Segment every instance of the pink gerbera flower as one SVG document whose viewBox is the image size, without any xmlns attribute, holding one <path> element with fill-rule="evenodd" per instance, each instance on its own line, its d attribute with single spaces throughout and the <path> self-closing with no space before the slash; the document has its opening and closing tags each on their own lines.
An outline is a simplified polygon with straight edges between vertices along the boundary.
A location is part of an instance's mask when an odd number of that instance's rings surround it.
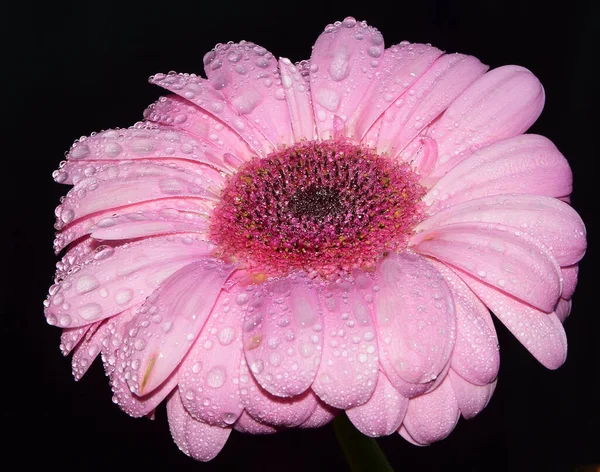
<svg viewBox="0 0 600 472">
<path fill-rule="evenodd" d="M 157 74 L 149 80 L 172 93 L 147 108 L 144 121 L 126 129 L 104 131 L 76 141 L 53 178 L 73 186 L 57 209 L 55 252 L 66 250 L 45 306 L 47 322 L 63 328 L 61 348 L 65 356 L 73 351 L 73 373 L 78 380 L 100 352 L 117 404 L 132 417 L 151 415 L 164 399 L 174 441 L 185 454 L 206 462 L 220 452 L 232 429 L 257 434 L 276 432 L 282 428 L 322 426 L 344 410 L 355 426 L 369 437 L 398 433 L 412 443 L 427 444 L 447 437 L 461 415 L 470 419 L 484 408 L 494 390 L 499 363 L 498 345 L 490 309 L 543 365 L 554 370 L 564 362 L 568 345 L 562 323 L 569 314 L 577 277 L 577 264 L 586 250 L 585 228 L 578 214 L 568 205 L 572 179 L 567 161 L 546 137 L 524 134 L 543 110 L 544 92 L 538 80 L 523 67 L 507 66 L 490 71 L 474 57 L 444 53 L 431 45 L 403 43 L 386 48 L 380 32 L 350 17 L 327 27 L 314 46 L 310 60 L 295 65 L 250 42 L 220 44 L 203 57 L 207 79 L 191 74 Z"/>
</svg>

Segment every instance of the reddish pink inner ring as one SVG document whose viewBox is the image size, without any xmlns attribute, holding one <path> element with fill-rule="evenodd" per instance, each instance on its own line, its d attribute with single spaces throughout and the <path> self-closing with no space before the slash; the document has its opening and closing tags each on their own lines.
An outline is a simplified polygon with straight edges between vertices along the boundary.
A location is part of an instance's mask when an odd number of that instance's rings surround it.
<svg viewBox="0 0 600 472">
<path fill-rule="evenodd" d="M 412 228 L 423 218 L 421 200 L 425 190 L 418 183 L 418 178 L 407 164 L 398 164 L 369 150 L 343 142 L 329 141 L 298 144 L 262 159 L 254 159 L 241 166 L 223 191 L 222 200 L 216 209 L 211 224 L 211 238 L 221 248 L 225 256 L 246 261 L 252 266 L 268 272 L 287 272 L 293 269 L 313 270 L 328 272 L 372 265 L 386 251 L 395 250 L 405 245 Z"/>
</svg>

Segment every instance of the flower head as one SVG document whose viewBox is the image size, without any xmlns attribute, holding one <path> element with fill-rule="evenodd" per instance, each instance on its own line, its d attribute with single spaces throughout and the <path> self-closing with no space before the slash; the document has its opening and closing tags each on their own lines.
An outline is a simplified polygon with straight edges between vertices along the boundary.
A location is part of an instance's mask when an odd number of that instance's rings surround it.
<svg viewBox="0 0 600 472">
<path fill-rule="evenodd" d="M 565 361 L 567 345 L 562 323 L 569 314 L 577 277 L 577 265 L 586 250 L 585 227 L 569 203 L 572 179 L 567 161 L 547 138 L 524 133 L 540 115 L 545 97 L 539 81 L 523 67 L 505 66 L 490 71 L 474 57 L 444 53 L 431 45 L 403 43 L 386 48 L 382 34 L 364 23 L 349 18 L 328 26 L 317 40 L 310 59 L 295 65 L 250 42 L 220 44 L 203 58 L 207 78 L 186 74 L 157 74 L 149 80 L 172 93 L 147 108 L 144 121 L 126 129 L 104 131 L 76 141 L 53 178 L 73 186 L 57 209 L 55 252 L 65 251 L 44 307 L 48 323 L 62 327 L 61 350 L 73 354 L 73 373 L 78 380 L 100 353 L 118 406 L 133 417 L 148 416 L 165 400 L 172 437 L 183 452 L 199 460 L 210 460 L 222 449 L 232 429 L 253 434 L 273 433 L 283 428 L 323 426 L 343 410 L 358 429 L 370 437 L 398 433 L 414 444 L 428 444 L 448 436 L 461 415 L 469 419 L 484 409 L 496 385 L 499 362 L 498 343 L 490 311 L 548 368 L 555 369 Z"/>
</svg>

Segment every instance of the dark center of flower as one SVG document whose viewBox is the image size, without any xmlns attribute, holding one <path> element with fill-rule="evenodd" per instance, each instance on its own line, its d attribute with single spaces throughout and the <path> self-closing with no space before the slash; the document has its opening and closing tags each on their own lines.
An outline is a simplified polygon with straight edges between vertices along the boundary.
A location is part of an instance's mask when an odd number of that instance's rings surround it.
<svg viewBox="0 0 600 472">
<path fill-rule="evenodd" d="M 224 190 L 211 222 L 211 238 L 221 248 L 224 256 L 245 261 L 251 266 L 267 272 L 285 273 L 295 268 L 325 274 L 373 265 L 387 251 L 393 251 L 405 246 L 412 229 L 423 217 L 421 202 L 425 190 L 418 183 L 418 178 L 407 164 L 398 164 L 369 150 L 343 142 L 328 141 L 321 143 L 314 142 L 299 144 L 261 159 L 254 159 L 242 165 Z"/>
<path fill-rule="evenodd" d="M 289 200 L 288 207 L 289 211 L 298 218 L 304 217 L 317 222 L 328 216 L 333 216 L 339 213 L 343 208 L 340 199 L 340 194 L 336 189 L 328 187 L 320 187 L 316 185 L 310 185 L 309 187 L 296 191 Z"/>
</svg>

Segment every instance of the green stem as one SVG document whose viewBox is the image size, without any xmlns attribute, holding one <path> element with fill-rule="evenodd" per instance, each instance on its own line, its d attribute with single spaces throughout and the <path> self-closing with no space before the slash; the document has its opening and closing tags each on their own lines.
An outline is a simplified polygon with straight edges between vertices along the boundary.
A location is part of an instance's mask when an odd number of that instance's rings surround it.
<svg viewBox="0 0 600 472">
<path fill-rule="evenodd" d="M 385 456 L 374 439 L 364 435 L 355 428 L 344 413 L 337 416 L 334 422 L 334 430 L 339 443 L 344 453 L 351 470 L 354 472 L 393 472 L 392 468 L 389 464 Z"/>
</svg>

